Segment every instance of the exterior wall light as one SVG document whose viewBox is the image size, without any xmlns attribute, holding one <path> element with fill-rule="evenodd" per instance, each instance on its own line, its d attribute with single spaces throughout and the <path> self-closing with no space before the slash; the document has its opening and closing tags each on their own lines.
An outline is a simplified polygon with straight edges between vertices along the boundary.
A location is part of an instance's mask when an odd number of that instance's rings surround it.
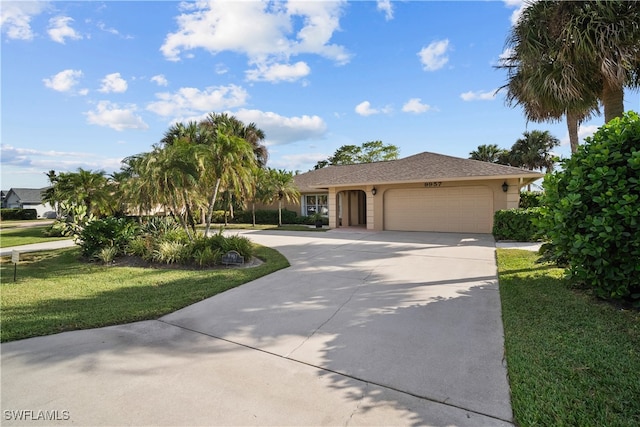
<svg viewBox="0 0 640 427">
<path fill-rule="evenodd" d="M 371 191 L 373 196 L 375 196 L 377 194 L 377 190 L 374 186 Z"/>
<path fill-rule="evenodd" d="M 503 192 L 507 192 L 509 188 L 509 185 L 505 182 L 507 181 L 504 181 L 501 187 L 502 187 Z"/>
</svg>

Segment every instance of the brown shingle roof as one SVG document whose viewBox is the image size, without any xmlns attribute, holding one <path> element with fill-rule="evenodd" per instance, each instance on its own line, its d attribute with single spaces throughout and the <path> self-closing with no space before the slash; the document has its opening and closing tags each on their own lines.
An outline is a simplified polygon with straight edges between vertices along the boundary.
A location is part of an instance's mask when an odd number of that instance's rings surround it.
<svg viewBox="0 0 640 427">
<path fill-rule="evenodd" d="M 514 167 L 426 152 L 405 158 L 391 161 L 339 166 L 331 166 L 295 176 L 295 181 L 301 192 L 306 192 L 324 188 L 337 186 L 405 183 L 437 180 L 441 181 L 514 178 L 519 177 L 532 181 L 544 177 L 541 173 Z"/>
</svg>

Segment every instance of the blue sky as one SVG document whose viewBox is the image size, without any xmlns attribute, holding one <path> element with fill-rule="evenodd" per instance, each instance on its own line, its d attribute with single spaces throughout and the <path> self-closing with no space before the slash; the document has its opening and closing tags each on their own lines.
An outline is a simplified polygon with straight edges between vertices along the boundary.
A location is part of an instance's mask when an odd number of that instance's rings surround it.
<svg viewBox="0 0 640 427">
<path fill-rule="evenodd" d="M 47 170 L 103 169 L 109 173 L 119 169 L 121 158 L 149 150 L 175 121 L 199 120 L 210 112 L 229 112 L 246 123 L 255 122 L 265 133 L 270 155 L 268 167 L 305 171 L 343 145 L 378 140 L 399 146 L 401 158 L 425 151 L 465 157 L 480 144 L 495 144 L 508 149 L 526 130 L 548 130 L 564 142 L 556 153 L 569 156 L 568 138 L 564 123 L 527 123 L 520 109 L 506 106 L 503 95 L 494 92 L 507 81 L 505 71 L 494 69 L 504 51 L 506 37 L 522 5 L 520 1 L 268 1 L 197 1 L 193 2 L 149 1 L 10 2 L 2 0 L 1 81 L 2 188 L 47 186 Z M 640 110 L 638 91 L 626 93 L 625 109 Z M 600 116 L 582 126 L 581 136 L 591 135 L 604 119 Z"/>
</svg>

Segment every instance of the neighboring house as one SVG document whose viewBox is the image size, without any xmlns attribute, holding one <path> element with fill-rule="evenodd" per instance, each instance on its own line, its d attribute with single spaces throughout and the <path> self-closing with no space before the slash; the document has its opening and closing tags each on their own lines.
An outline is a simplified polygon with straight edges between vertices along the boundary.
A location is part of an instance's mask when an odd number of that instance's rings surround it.
<svg viewBox="0 0 640 427">
<path fill-rule="evenodd" d="M 0 190 L 0 194 L 1 198 L 0 208 L 6 208 L 6 197 L 8 192 L 4 190 Z"/>
<path fill-rule="evenodd" d="M 7 209 L 8 208 L 36 209 L 38 218 L 55 218 L 56 216 L 55 209 L 47 203 L 43 203 L 42 198 L 42 194 L 48 187 L 39 189 L 19 188 L 11 188 L 8 192 L 5 200 Z"/>
<path fill-rule="evenodd" d="M 391 161 L 338 166 L 331 166 L 297 175 L 293 177 L 301 193 L 300 204 L 293 208 L 303 216 L 318 212 L 328 215 L 330 228 L 360 226 L 372 230 L 421 231 L 492 233 L 494 211 L 503 209 L 518 208 L 521 188 L 543 177 L 542 173 L 497 164 L 425 152 L 405 158 Z"/>
</svg>

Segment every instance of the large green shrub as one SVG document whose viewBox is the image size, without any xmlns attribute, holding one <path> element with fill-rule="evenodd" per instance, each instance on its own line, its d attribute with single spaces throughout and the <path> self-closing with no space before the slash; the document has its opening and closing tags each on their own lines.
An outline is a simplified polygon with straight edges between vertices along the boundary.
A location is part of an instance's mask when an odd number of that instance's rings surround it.
<svg viewBox="0 0 640 427">
<path fill-rule="evenodd" d="M 37 220 L 37 213 L 36 209 L 9 208 L 0 209 L 0 220 Z"/>
<path fill-rule="evenodd" d="M 524 242 L 531 241 L 538 241 L 541 237 L 540 228 L 535 224 L 541 214 L 540 208 L 530 208 L 528 209 L 515 209 L 495 211 L 494 218 L 493 234 L 496 240 L 512 240 Z"/>
<path fill-rule="evenodd" d="M 136 223 L 124 218 L 119 218 L 107 217 L 109 218 L 100 219 L 89 222 L 80 233 L 78 244 L 81 248 L 83 256 L 88 257 L 95 257 L 103 248 L 112 247 L 116 248 L 116 254 L 124 254 L 129 243 L 138 233 L 138 227 Z"/>
<path fill-rule="evenodd" d="M 629 112 L 622 118 L 614 119 L 600 129 L 580 147 L 572 157 L 562 162 L 562 169 L 546 177 L 544 182 L 545 192 L 543 215 L 540 224 L 551 241 L 548 247 L 550 258 L 566 261 L 568 265 L 568 274 L 572 281 L 592 287 L 597 295 L 604 298 L 628 299 L 640 306 L 640 118 L 637 113 Z"/>
</svg>

